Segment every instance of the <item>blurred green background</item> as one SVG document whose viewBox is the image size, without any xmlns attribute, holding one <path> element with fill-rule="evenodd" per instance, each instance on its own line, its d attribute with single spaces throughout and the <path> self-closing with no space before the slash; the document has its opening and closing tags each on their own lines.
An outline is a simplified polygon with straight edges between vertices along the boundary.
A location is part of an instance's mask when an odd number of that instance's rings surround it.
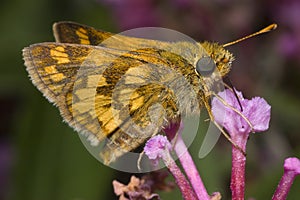
<svg viewBox="0 0 300 200">
<path fill-rule="evenodd" d="M 260 96 L 266 99 L 272 107 L 271 128 L 265 133 L 259 133 L 251 137 L 248 144 L 247 181 L 246 196 L 258 199 L 270 199 L 283 172 L 283 162 L 286 157 L 295 156 L 300 157 L 300 57 L 300 0 L 278 1 L 260 0 L 213 0 L 209 1 L 191 0 L 87 0 L 83 1 L 79 0 L 2 0 L 0 10 L 1 43 L 0 54 L 1 67 L 0 90 L 1 121 L 0 136 L 0 199 L 27 200 L 81 200 L 116 199 L 113 193 L 112 180 L 117 179 L 125 183 L 129 180 L 130 174 L 119 172 L 105 166 L 92 157 L 84 147 L 76 133 L 63 122 L 57 109 L 49 103 L 32 84 L 25 70 L 21 54 L 22 48 L 31 44 L 47 41 L 53 41 L 52 30 L 52 23 L 63 20 L 71 20 L 113 32 L 144 26 L 156 26 L 174 29 L 192 37 L 196 40 L 207 40 L 225 43 L 258 30 L 275 21 L 280 27 L 271 33 L 254 38 L 227 48 L 237 57 L 229 76 L 235 87 L 243 92 L 247 97 Z M 225 200 L 230 196 L 229 184 L 230 178 L 230 144 L 222 138 L 216 148 L 203 160 L 197 158 L 200 143 L 197 139 L 191 147 L 191 151 L 209 192 L 220 191 Z M 293 200 L 300 198 L 300 179 L 298 176 L 287 199 Z M 170 193 L 162 193 L 162 199 L 182 199 L 177 191 Z"/>
</svg>

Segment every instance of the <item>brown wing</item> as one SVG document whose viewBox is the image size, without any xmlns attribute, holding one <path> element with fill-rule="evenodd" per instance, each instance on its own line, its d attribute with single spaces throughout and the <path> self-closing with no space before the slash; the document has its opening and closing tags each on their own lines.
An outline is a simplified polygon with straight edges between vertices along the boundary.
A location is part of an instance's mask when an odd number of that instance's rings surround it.
<svg viewBox="0 0 300 200">
<path fill-rule="evenodd" d="M 96 29 L 92 27 L 80 24 L 73 22 L 64 21 L 62 22 L 58 22 L 53 24 L 53 30 L 56 42 L 64 43 L 83 44 L 88 45 L 92 45 L 96 46 L 106 39 L 114 35 L 114 34 Z"/>
<path fill-rule="evenodd" d="M 80 44 L 98 46 L 104 46 L 108 48 L 113 48 L 119 50 L 131 50 L 141 48 L 155 48 L 159 47 L 161 49 L 166 49 L 171 50 L 176 53 L 181 53 L 179 48 L 173 45 L 174 43 L 160 41 L 156 40 L 152 40 L 141 38 L 127 36 L 123 35 L 124 33 L 119 34 L 115 34 L 97 29 L 86 25 L 79 24 L 74 22 L 63 21 L 61 22 L 54 23 L 53 27 L 53 31 L 55 38 L 56 42 L 63 43 Z M 183 53 L 178 55 L 184 55 Z"/>
</svg>

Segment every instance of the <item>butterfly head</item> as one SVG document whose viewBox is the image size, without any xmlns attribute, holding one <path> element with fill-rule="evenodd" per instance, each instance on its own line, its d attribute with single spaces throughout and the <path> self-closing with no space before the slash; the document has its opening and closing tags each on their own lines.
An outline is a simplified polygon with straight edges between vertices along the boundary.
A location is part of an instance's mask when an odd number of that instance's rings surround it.
<svg viewBox="0 0 300 200">
<path fill-rule="evenodd" d="M 196 66 L 196 71 L 202 76 L 206 77 L 212 75 L 217 69 L 217 71 L 223 78 L 230 71 L 232 62 L 233 62 L 234 58 L 232 54 L 221 45 L 217 43 L 204 42 L 200 44 L 205 50 L 208 55 L 201 58 L 197 61 Z"/>
<path fill-rule="evenodd" d="M 213 92 L 215 87 L 219 88 L 218 84 L 223 82 L 223 77 L 227 75 L 231 69 L 231 65 L 234 59 L 233 55 L 221 45 L 217 43 L 204 42 L 200 44 L 200 48 L 204 48 L 204 49 L 206 53 L 205 55 L 201 57 L 196 59 L 195 64 L 195 70 L 196 72 L 199 76 L 201 87 L 206 96 L 210 96 L 212 90 Z"/>
</svg>

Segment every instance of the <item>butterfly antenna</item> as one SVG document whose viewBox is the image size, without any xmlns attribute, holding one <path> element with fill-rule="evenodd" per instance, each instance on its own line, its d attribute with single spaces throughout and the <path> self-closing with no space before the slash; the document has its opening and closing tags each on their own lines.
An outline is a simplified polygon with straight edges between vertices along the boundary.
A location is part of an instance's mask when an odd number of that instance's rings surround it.
<svg viewBox="0 0 300 200">
<path fill-rule="evenodd" d="M 258 35 L 269 32 L 276 29 L 277 28 L 277 24 L 273 23 L 275 24 L 272 24 L 259 31 L 244 37 L 234 41 L 221 45 L 224 47 L 230 46 L 232 45 L 240 42 L 255 36 Z"/>
</svg>

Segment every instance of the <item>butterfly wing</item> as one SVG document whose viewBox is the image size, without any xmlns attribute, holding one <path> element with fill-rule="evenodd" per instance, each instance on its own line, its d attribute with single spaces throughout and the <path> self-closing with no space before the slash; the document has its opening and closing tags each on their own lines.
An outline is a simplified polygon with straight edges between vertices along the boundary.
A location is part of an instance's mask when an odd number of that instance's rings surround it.
<svg viewBox="0 0 300 200">
<path fill-rule="evenodd" d="M 101 46 L 114 49 L 121 50 L 125 50 L 129 51 L 140 48 L 158 48 L 163 49 L 182 56 L 187 60 L 191 62 L 195 59 L 195 55 L 203 55 L 207 53 L 206 52 L 199 43 L 194 43 L 189 38 L 185 38 L 180 34 L 176 32 L 168 32 L 169 30 L 161 29 L 157 29 L 162 31 L 162 35 L 168 35 L 168 37 L 174 34 L 175 39 L 168 42 L 166 41 L 157 40 L 140 38 L 138 37 L 126 36 L 128 34 L 139 35 L 144 36 L 146 33 L 138 29 L 134 29 L 128 32 L 124 32 L 120 34 L 115 34 L 97 29 L 92 27 L 80 24 L 74 22 L 62 21 L 63 22 L 58 22 L 53 25 L 53 30 L 56 42 L 63 43 L 83 44 L 86 45 Z M 157 30 L 150 30 L 154 34 Z M 158 39 L 163 36 L 158 35 Z M 181 41 L 179 43 L 176 41 Z"/>
<path fill-rule="evenodd" d="M 86 25 L 79 24 L 74 22 L 62 21 L 63 22 L 58 22 L 53 25 L 53 31 L 56 42 L 65 43 L 83 44 L 88 45 L 98 46 L 99 45 L 119 49 L 126 49 L 134 47 L 135 48 L 155 45 L 156 47 L 160 47 L 168 45 L 169 47 L 169 43 L 165 42 L 140 38 L 126 36 L 119 34 L 115 34 L 97 29 Z"/>
<path fill-rule="evenodd" d="M 53 31 L 56 42 L 65 43 L 83 44 L 88 45 L 92 45 L 96 46 L 108 38 L 114 35 L 114 34 L 96 29 L 92 27 L 80 24 L 73 22 L 64 21 L 62 22 L 58 22 L 53 25 Z"/>
</svg>

